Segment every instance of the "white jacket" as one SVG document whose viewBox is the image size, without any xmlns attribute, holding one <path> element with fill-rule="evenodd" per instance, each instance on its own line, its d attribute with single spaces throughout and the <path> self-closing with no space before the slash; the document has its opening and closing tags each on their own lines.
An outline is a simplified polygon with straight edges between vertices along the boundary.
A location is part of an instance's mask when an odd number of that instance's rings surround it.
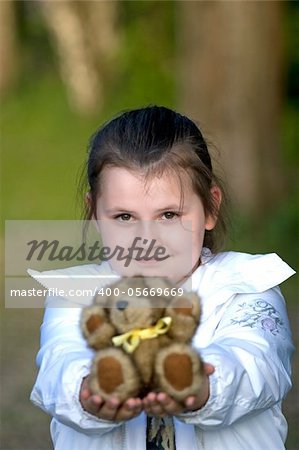
<svg viewBox="0 0 299 450">
<path fill-rule="evenodd" d="M 192 343 L 204 360 L 215 366 L 215 372 L 210 377 L 210 397 L 206 405 L 198 411 L 179 415 L 174 419 L 177 450 L 211 449 L 216 450 L 283 450 L 287 431 L 286 421 L 281 411 L 281 402 L 290 388 L 291 359 L 293 348 L 284 300 L 277 286 L 295 272 L 276 255 L 252 255 L 230 252 L 213 256 L 204 249 L 202 263 L 192 276 L 192 289 L 200 294 L 203 313 L 201 323 Z M 101 420 L 83 410 L 79 401 L 79 391 L 82 379 L 89 373 L 93 351 L 87 347 L 79 328 L 81 308 L 67 293 L 66 298 L 48 297 L 44 321 L 41 328 L 41 348 L 37 356 L 39 373 L 31 395 L 32 402 L 53 416 L 51 434 L 56 450 L 145 450 L 146 434 L 146 418 L 144 413 L 129 421 L 121 423 Z M 43 272 L 29 271 L 32 276 L 49 288 L 54 286 L 52 276 L 62 276 L 68 287 L 77 286 L 77 275 L 83 273 L 88 279 L 88 286 L 99 286 L 99 275 L 112 275 L 108 262 L 100 265 L 89 265 L 54 271 Z M 84 301 L 91 302 L 91 296 Z"/>
</svg>

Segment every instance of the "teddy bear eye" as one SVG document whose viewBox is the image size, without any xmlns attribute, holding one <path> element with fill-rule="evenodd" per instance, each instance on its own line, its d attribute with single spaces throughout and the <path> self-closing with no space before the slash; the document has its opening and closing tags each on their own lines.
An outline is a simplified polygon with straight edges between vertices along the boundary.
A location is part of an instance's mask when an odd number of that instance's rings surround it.
<svg viewBox="0 0 299 450">
<path fill-rule="evenodd" d="M 121 300 L 117 301 L 116 305 L 117 309 L 121 310 L 121 311 L 126 309 L 128 305 L 128 301 L 124 300 Z"/>
</svg>

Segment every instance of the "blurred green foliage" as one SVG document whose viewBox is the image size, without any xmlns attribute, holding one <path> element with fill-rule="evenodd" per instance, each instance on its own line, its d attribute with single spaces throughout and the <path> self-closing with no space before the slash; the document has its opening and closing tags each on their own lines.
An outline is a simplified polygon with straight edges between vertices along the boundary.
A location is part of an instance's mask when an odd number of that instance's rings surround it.
<svg viewBox="0 0 299 450">
<path fill-rule="evenodd" d="M 176 39 L 175 20 L 175 1 L 164 2 L 156 1 L 144 2 L 140 1 L 134 2 L 120 2 L 122 21 L 124 28 L 124 36 L 123 49 L 121 53 L 120 68 L 121 75 L 118 79 L 117 85 L 113 87 L 117 93 L 113 89 L 107 103 L 113 114 L 125 105 L 126 108 L 154 103 L 162 104 L 169 107 L 174 106 L 176 75 L 177 68 L 175 50 Z"/>
<path fill-rule="evenodd" d="M 33 2 L 17 2 L 18 21 L 22 42 L 22 76 L 15 90 L 2 101 L 1 122 L 2 172 L 2 202 L 3 216 L 7 219 L 68 219 L 80 217 L 80 212 L 76 207 L 76 185 L 86 157 L 86 150 L 89 137 L 102 122 L 121 110 L 152 103 L 156 103 L 173 106 L 175 89 L 174 64 L 174 13 L 173 2 L 120 2 L 121 14 L 124 25 L 124 38 L 122 55 L 119 64 L 119 75 L 106 90 L 105 108 L 96 117 L 80 117 L 69 109 L 66 93 L 57 73 L 57 64 L 42 17 Z M 151 39 L 154 32 L 157 39 Z M 156 24 L 157 17 L 162 19 Z"/>
<path fill-rule="evenodd" d="M 176 55 L 176 1 L 120 2 L 120 17 L 124 30 L 118 77 L 113 77 L 106 89 L 105 107 L 102 112 L 92 117 L 81 117 L 70 110 L 64 88 L 58 75 L 57 64 L 43 20 L 34 2 L 18 2 L 18 23 L 22 46 L 22 75 L 17 86 L 2 102 L 1 116 L 2 182 L 2 209 L 4 219 L 71 219 L 80 217 L 80 206 L 77 201 L 77 188 L 78 176 L 84 165 L 88 140 L 90 136 L 100 124 L 121 110 L 155 103 L 176 107 L 176 87 L 179 64 Z M 288 62 L 287 90 L 282 125 L 281 142 L 285 164 L 290 180 L 290 193 L 282 204 L 274 204 L 274 213 L 259 219 L 233 217 L 234 226 L 228 247 L 241 251 L 258 252 L 277 252 L 294 266 L 299 265 L 297 256 L 299 204 L 296 194 L 299 136 L 298 124 L 299 112 L 298 74 L 299 63 L 298 40 L 299 6 L 298 2 L 289 2 L 286 20 L 285 33 Z M 290 280 L 293 300 L 297 297 L 296 287 Z"/>
<path fill-rule="evenodd" d="M 3 185 L 2 198 L 5 219 L 69 219 L 75 217 L 75 187 L 79 169 L 85 158 L 85 150 L 88 137 L 97 124 L 96 120 L 86 119 L 73 114 L 69 109 L 63 87 L 57 77 L 45 76 L 34 80 L 5 102 L 1 118 L 2 128 L 1 146 L 4 150 L 2 164 L 2 181 Z"/>
<path fill-rule="evenodd" d="M 285 16 L 284 26 L 285 34 L 284 32 L 286 43 L 286 54 L 288 67 L 287 74 L 287 92 L 288 102 L 298 107 L 299 107 L 299 35 L 299 5 L 298 1 L 288 1 L 286 6 L 287 10 L 287 14 Z"/>
</svg>

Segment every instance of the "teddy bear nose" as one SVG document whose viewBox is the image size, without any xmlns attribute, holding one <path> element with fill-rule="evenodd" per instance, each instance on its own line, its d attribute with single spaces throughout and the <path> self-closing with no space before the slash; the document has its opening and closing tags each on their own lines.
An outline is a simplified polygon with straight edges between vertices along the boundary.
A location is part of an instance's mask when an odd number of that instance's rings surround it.
<svg viewBox="0 0 299 450">
<path fill-rule="evenodd" d="M 121 300 L 117 301 L 116 305 L 117 309 L 121 310 L 121 311 L 126 309 L 128 305 L 128 301 L 124 300 Z"/>
</svg>

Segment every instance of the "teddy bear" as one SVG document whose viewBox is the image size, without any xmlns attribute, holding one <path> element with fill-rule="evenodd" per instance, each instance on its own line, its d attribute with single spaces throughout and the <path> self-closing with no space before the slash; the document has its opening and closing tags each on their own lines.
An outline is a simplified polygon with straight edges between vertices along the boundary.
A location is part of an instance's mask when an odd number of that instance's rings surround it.
<svg viewBox="0 0 299 450">
<path fill-rule="evenodd" d="M 202 379 L 202 363 L 199 354 L 189 345 L 199 323 L 200 315 L 200 300 L 194 292 L 185 292 L 181 289 L 174 288 L 168 280 L 161 278 L 132 277 L 121 279 L 106 289 L 99 290 L 93 301 L 92 305 L 84 308 L 81 317 L 81 329 L 89 345 L 96 351 L 91 368 L 89 386 L 93 394 L 99 394 L 105 401 L 114 394 L 121 402 L 130 397 L 142 397 L 151 391 L 164 391 L 179 402 L 191 395 L 195 395 L 201 387 Z"/>
</svg>

